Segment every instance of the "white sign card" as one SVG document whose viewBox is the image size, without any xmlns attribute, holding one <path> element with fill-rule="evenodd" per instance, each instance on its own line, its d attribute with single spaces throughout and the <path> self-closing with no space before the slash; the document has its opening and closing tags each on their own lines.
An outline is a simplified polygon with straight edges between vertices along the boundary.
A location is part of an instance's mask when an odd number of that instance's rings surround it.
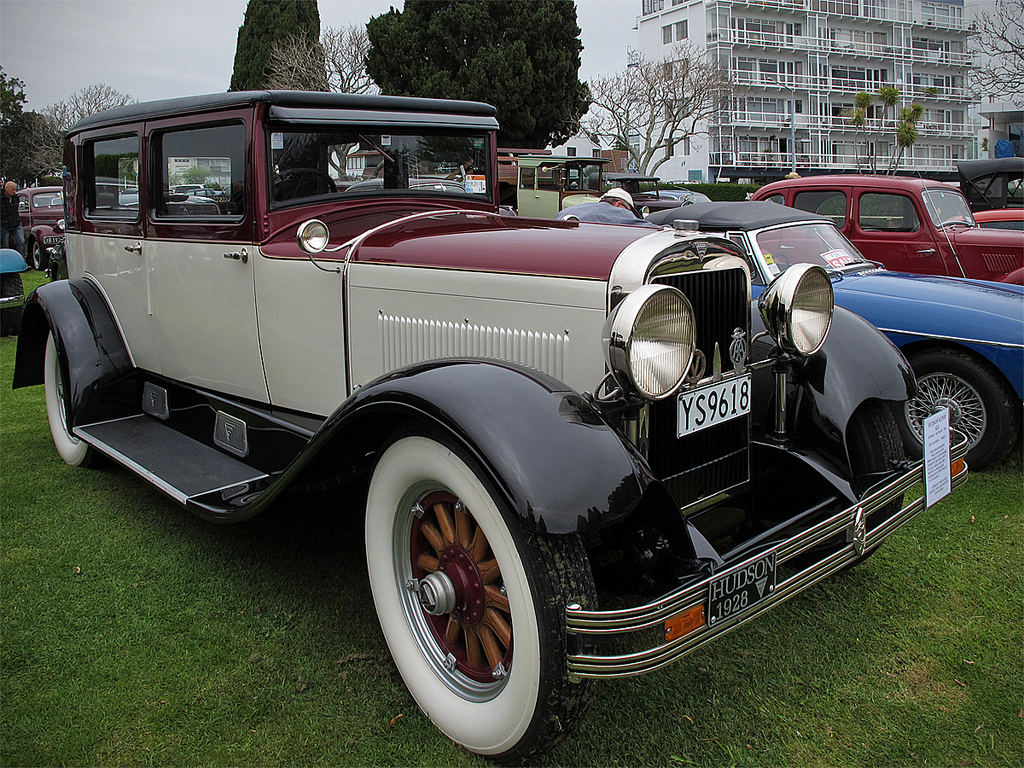
<svg viewBox="0 0 1024 768">
<path fill-rule="evenodd" d="M 951 492 L 950 440 L 949 411 L 944 408 L 923 420 L 924 439 L 925 503 L 928 508 Z"/>
</svg>

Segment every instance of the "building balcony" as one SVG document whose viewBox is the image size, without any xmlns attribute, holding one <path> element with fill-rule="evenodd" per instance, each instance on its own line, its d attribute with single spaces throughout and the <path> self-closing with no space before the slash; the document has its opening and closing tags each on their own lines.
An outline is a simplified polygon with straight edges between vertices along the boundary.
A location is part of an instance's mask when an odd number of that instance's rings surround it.
<svg viewBox="0 0 1024 768">
<path fill-rule="evenodd" d="M 789 169 L 793 163 L 792 154 L 777 152 L 749 152 L 728 151 L 710 153 L 709 164 L 712 169 L 728 168 L 743 171 L 745 175 L 753 177 L 761 175 L 768 169 Z M 827 171 L 832 172 L 866 170 L 870 167 L 870 159 L 862 156 L 858 159 L 856 155 L 836 154 L 810 154 L 798 153 L 796 157 L 797 172 L 812 171 Z M 954 172 L 957 159 L 937 158 L 915 158 L 905 156 L 901 160 L 897 172 L 903 174 L 919 172 L 926 173 Z M 891 158 L 879 156 L 876 160 L 876 167 L 883 170 L 888 167 Z"/>
<path fill-rule="evenodd" d="M 785 11 L 793 13 L 824 12 L 830 15 L 878 22 L 907 24 L 917 27 L 951 31 L 965 31 L 971 29 L 972 22 L 962 6 L 950 6 L 943 3 L 897 0 L 852 0 L 848 2 L 837 2 L 833 0 L 718 0 L 720 4 L 727 4 L 740 8 L 746 7 L 760 11 Z"/>
</svg>

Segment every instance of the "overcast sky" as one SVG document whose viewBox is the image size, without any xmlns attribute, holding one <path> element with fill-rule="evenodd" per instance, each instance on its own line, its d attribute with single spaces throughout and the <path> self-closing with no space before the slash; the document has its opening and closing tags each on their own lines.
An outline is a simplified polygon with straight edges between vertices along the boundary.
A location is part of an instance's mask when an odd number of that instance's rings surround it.
<svg viewBox="0 0 1024 768">
<path fill-rule="evenodd" d="M 0 0 L 0 63 L 6 75 L 24 81 L 27 110 L 39 110 L 93 84 L 102 83 L 142 101 L 226 91 L 231 77 L 238 26 L 242 24 L 248 0 Z M 576 0 L 583 44 L 581 80 L 624 69 L 627 49 L 636 46 L 635 22 L 640 10 L 641 0 Z M 400 8 L 403 0 L 318 0 L 322 28 L 361 24 L 394 6 Z"/>
</svg>

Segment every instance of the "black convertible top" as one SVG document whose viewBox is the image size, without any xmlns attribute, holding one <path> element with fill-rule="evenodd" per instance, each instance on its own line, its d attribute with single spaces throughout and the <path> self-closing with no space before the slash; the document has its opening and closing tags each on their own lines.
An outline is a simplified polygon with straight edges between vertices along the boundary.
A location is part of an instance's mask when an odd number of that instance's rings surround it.
<svg viewBox="0 0 1024 768">
<path fill-rule="evenodd" d="M 1007 173 L 1012 177 L 1020 177 L 1024 172 L 1024 157 L 1008 157 L 1002 158 L 968 161 L 964 161 L 956 163 L 959 174 L 966 180 L 975 180 L 998 173 Z"/>
<path fill-rule="evenodd" d="M 653 213 L 648 216 L 646 220 L 659 225 L 669 225 L 676 220 L 694 220 L 698 222 L 701 230 L 752 230 L 779 224 L 812 221 L 832 221 L 827 217 L 803 211 L 772 202 L 758 201 L 747 202 L 708 202 L 696 203 Z"/>
<path fill-rule="evenodd" d="M 497 127 L 495 107 L 479 102 L 389 96 L 297 91 L 237 91 L 129 104 L 104 111 L 85 117 L 69 130 L 69 136 L 85 130 L 141 120 L 150 120 L 183 114 L 207 112 L 266 103 L 273 106 L 298 110 L 346 110 L 371 113 L 428 113 L 458 116 L 476 124 L 488 123 L 490 127 Z"/>
</svg>

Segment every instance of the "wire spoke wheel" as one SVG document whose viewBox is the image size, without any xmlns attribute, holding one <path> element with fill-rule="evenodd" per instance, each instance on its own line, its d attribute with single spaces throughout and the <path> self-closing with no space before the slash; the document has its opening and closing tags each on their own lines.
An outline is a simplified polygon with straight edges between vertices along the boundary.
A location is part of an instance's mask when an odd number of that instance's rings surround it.
<svg viewBox="0 0 1024 768">
<path fill-rule="evenodd" d="M 934 373 L 918 378 L 918 395 L 907 403 L 907 414 L 912 429 L 919 440 L 923 441 L 924 437 L 923 421 L 928 417 L 947 408 L 950 413 L 950 426 L 963 432 L 969 438 L 969 448 L 976 446 L 987 428 L 988 421 L 984 402 L 979 392 L 964 379 L 950 374 Z"/>
</svg>

